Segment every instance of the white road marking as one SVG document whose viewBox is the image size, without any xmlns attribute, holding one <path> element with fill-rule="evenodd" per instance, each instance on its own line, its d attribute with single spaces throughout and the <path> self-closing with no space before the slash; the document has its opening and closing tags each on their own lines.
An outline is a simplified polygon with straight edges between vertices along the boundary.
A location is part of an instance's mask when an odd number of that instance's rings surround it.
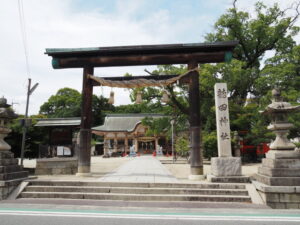
<svg viewBox="0 0 300 225">
<path fill-rule="evenodd" d="M 12 211 L 0 210 L 0 215 L 26 216 L 34 216 L 57 217 L 65 217 L 96 218 L 103 218 L 126 219 L 141 219 L 164 220 L 184 220 L 219 221 L 259 221 L 270 222 L 274 221 L 279 222 L 300 222 L 300 217 L 295 217 L 281 216 L 283 217 L 273 216 L 222 216 L 194 215 L 181 215 L 179 214 L 175 215 L 145 214 L 127 214 L 107 213 L 109 214 L 103 213 L 91 213 L 69 212 L 47 212 L 39 211 L 35 212 L 29 211 L 31 212 L 25 211 Z"/>
</svg>

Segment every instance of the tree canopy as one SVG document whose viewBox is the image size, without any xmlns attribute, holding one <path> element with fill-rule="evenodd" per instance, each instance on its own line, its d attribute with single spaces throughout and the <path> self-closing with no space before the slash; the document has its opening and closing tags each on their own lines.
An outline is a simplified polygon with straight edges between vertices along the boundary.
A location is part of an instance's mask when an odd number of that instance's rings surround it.
<svg viewBox="0 0 300 225">
<path fill-rule="evenodd" d="M 264 142 L 268 142 L 275 136 L 266 129 L 269 119 L 258 112 L 271 102 L 271 90 L 275 87 L 281 88 L 284 98 L 294 104 L 300 104 L 300 94 L 299 57 L 300 49 L 293 37 L 299 33 L 299 28 L 295 24 L 299 16 L 299 10 L 300 2 L 291 5 L 284 9 L 280 9 L 277 3 L 268 7 L 262 2 L 256 2 L 254 13 L 242 11 L 237 7 L 237 0 L 234 0 L 231 8 L 226 11 L 216 22 L 213 31 L 205 36 L 205 42 L 236 40 L 240 41 L 233 54 L 234 59 L 229 63 L 206 64 L 200 65 L 200 80 L 201 122 L 205 137 L 202 139 L 209 142 L 203 146 L 216 146 L 212 142 L 216 129 L 213 86 L 218 82 L 227 82 L 229 95 L 231 130 L 242 131 L 249 144 L 255 145 Z M 163 111 L 177 119 L 184 117 L 186 120 L 189 110 L 187 86 L 170 86 L 165 88 L 170 96 L 170 102 L 166 105 L 161 105 Z M 132 91 L 132 101 L 137 91 L 142 91 L 144 100 L 148 105 L 160 103 L 163 91 L 161 88 L 143 88 L 145 89 Z M 181 74 L 187 71 L 186 66 L 161 65 L 151 73 L 156 75 L 171 74 Z M 291 133 L 290 137 L 300 136 L 299 112 L 289 118 L 297 125 Z M 154 122 L 153 129 L 158 129 Z"/>
<path fill-rule="evenodd" d="M 40 114 L 41 114 L 49 118 L 53 118 L 76 117 L 81 117 L 81 109 L 82 95 L 77 90 L 65 87 L 66 88 L 59 89 L 56 94 L 51 96 L 40 108 Z M 104 113 L 106 111 L 114 111 L 114 106 L 108 104 L 108 100 L 102 96 L 93 95 L 92 102 L 93 125 L 98 125 L 103 123 Z"/>
</svg>

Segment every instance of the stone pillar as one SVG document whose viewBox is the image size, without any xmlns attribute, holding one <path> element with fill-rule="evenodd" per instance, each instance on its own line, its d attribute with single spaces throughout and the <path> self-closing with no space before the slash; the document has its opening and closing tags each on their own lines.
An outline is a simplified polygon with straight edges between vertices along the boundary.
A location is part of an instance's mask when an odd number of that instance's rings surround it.
<svg viewBox="0 0 300 225">
<path fill-rule="evenodd" d="M 288 113 L 298 111 L 300 111 L 300 106 L 293 106 L 289 103 L 282 100 L 280 95 L 280 91 L 275 89 L 272 93 L 274 97 L 272 104 L 268 105 L 266 109 L 263 113 L 265 114 L 269 114 L 271 118 L 271 123 L 268 127 L 268 129 L 273 131 L 276 135 L 276 139 L 270 146 L 270 150 L 266 155 L 262 162 L 262 166 L 258 168 L 258 173 L 253 177 L 257 180 L 252 182 L 256 187 L 258 191 L 263 197 L 264 200 L 267 205 L 273 208 L 296 208 L 300 209 L 300 151 L 295 148 L 296 147 L 287 137 L 289 130 L 294 125 L 288 122 Z"/>
<path fill-rule="evenodd" d="M 214 87 L 215 95 L 216 117 L 217 136 L 218 148 L 218 156 L 221 157 L 232 157 L 231 140 L 230 131 L 229 110 L 228 100 L 227 95 L 227 87 L 226 83 L 216 83 Z"/>
<path fill-rule="evenodd" d="M 208 179 L 213 182 L 240 182 L 244 180 L 248 181 L 248 177 L 241 178 L 241 157 L 232 157 L 231 141 L 230 132 L 229 109 L 227 94 L 227 87 L 226 83 L 216 83 L 214 88 L 215 90 L 216 117 L 217 130 L 218 150 L 218 157 L 211 158 L 211 175 L 208 176 Z"/>
</svg>

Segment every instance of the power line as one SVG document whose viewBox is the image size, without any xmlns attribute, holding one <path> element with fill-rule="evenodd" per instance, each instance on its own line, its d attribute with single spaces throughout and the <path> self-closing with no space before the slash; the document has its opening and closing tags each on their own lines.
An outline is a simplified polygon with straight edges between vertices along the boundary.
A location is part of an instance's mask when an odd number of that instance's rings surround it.
<svg viewBox="0 0 300 225">
<path fill-rule="evenodd" d="M 29 57 L 28 49 L 27 38 L 26 30 L 25 17 L 23 3 L 23 1 L 22 0 L 18 0 L 18 5 L 19 17 L 21 32 L 22 39 L 24 51 L 25 56 L 26 68 L 28 78 L 30 78 L 30 74 Z"/>
</svg>

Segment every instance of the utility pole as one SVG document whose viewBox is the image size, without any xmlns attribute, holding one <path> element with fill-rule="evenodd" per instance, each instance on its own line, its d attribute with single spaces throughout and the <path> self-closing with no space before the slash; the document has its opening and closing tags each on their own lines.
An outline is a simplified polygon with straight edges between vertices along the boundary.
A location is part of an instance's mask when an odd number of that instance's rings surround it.
<svg viewBox="0 0 300 225">
<path fill-rule="evenodd" d="M 27 97 L 26 106 L 24 121 L 22 124 L 23 124 L 23 133 L 22 138 L 21 155 L 21 166 L 23 166 L 24 152 L 26 139 L 26 135 L 28 124 L 28 114 L 29 102 L 30 96 L 34 91 L 37 88 L 38 84 L 37 82 L 31 89 L 31 78 L 29 78 L 28 81 Z"/>
</svg>

